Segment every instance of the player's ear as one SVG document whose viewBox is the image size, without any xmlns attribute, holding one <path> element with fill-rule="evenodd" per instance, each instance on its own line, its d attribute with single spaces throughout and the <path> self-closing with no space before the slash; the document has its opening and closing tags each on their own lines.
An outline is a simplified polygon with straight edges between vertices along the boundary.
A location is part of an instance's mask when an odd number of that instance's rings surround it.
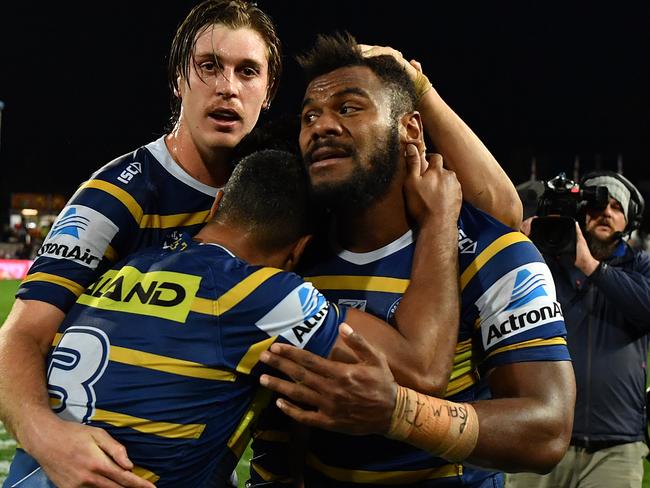
<svg viewBox="0 0 650 488">
<path fill-rule="evenodd" d="M 285 262 L 284 269 L 288 271 L 295 269 L 307 245 L 310 241 L 312 239 L 312 235 L 306 235 L 299 238 L 295 243 L 289 253 Z"/>
<path fill-rule="evenodd" d="M 416 111 L 413 112 L 409 112 L 403 115 L 400 120 L 400 138 L 403 146 L 406 147 L 407 144 L 415 144 L 422 153 L 425 150 L 423 126 L 420 113 Z"/>
<path fill-rule="evenodd" d="M 176 79 L 176 86 L 173 90 L 173 92 L 174 96 L 180 99 L 182 99 L 181 87 L 183 82 L 183 77 L 179 74 Z"/>
<path fill-rule="evenodd" d="M 208 217 L 206 221 L 209 222 L 213 220 L 217 212 L 221 202 L 223 195 L 223 190 L 218 190 L 214 201 L 211 207 Z"/>
</svg>

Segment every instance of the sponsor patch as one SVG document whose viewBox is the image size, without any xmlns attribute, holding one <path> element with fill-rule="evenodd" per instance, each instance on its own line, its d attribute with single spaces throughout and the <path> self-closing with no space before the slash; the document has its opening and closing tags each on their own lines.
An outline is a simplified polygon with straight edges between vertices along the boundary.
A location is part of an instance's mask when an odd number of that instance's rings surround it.
<svg viewBox="0 0 650 488">
<path fill-rule="evenodd" d="M 502 277 L 487 290 L 476 303 L 481 316 L 481 331 L 484 350 L 492 348 L 500 342 L 513 337 L 519 334 L 559 320 L 563 320 L 562 310 L 556 299 L 553 279 L 545 263 L 537 262 L 521 266 L 511 271 Z"/>
<path fill-rule="evenodd" d="M 486 350 L 492 347 L 496 344 L 504 340 L 512 337 L 518 334 L 558 320 L 563 319 L 561 308 L 558 302 L 552 301 L 537 305 L 518 309 L 510 313 L 505 312 L 497 315 L 493 320 L 486 324 L 482 324 L 481 329 L 484 346 Z"/>
<path fill-rule="evenodd" d="M 270 311 L 255 324 L 270 336 L 282 336 L 293 345 L 303 348 L 316 331 L 324 322 L 329 309 L 329 304 L 320 292 L 309 283 L 303 283 L 293 290 Z"/>
<path fill-rule="evenodd" d="M 201 281 L 199 276 L 167 271 L 154 271 L 142 274 L 136 267 L 126 266 L 118 270 L 110 270 L 103 275 L 84 292 L 78 299 L 78 303 L 96 308 L 157 317 L 184 323 Z"/>
<path fill-rule="evenodd" d="M 80 205 L 70 205 L 65 207 L 53 225 L 51 230 L 38 252 L 37 255 L 57 259 L 69 259 L 92 269 L 96 269 L 102 258 L 106 249 L 118 231 L 118 227 L 107 217 L 91 208 Z"/>
</svg>

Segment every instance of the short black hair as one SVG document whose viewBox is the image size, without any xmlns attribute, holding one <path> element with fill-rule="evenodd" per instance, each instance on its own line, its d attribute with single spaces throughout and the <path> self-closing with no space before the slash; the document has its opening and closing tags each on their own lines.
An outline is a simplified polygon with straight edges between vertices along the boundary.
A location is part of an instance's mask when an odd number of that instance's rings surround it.
<svg viewBox="0 0 650 488">
<path fill-rule="evenodd" d="M 308 175 L 301 160 L 294 154 L 284 151 L 270 149 L 255 152 L 242 159 L 235 168 L 225 188 L 216 219 L 236 225 L 249 232 L 256 245 L 266 249 L 277 249 L 285 246 L 310 233 L 313 220 L 313 213 L 310 198 Z"/>
<path fill-rule="evenodd" d="M 415 110 L 417 106 L 417 99 L 414 85 L 407 72 L 396 59 L 389 55 L 383 55 L 367 58 L 363 56 L 355 38 L 348 32 L 339 32 L 327 35 L 318 35 L 314 45 L 311 49 L 296 58 L 305 75 L 307 84 L 316 78 L 341 68 L 360 66 L 369 68 L 384 84 L 390 90 L 391 108 L 391 114 L 395 117 Z"/>
</svg>

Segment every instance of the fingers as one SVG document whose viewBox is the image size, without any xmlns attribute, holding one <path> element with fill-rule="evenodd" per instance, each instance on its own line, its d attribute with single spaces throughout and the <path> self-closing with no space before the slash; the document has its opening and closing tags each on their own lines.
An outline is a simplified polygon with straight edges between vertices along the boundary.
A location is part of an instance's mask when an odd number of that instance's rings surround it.
<svg viewBox="0 0 650 488">
<path fill-rule="evenodd" d="M 354 352 L 361 361 L 370 364 L 381 364 L 383 358 L 361 335 L 353 330 L 349 325 L 344 322 L 339 327 L 339 334 L 344 343 Z"/>
<path fill-rule="evenodd" d="M 443 169 L 443 163 L 444 163 L 442 155 L 437 153 L 430 153 L 425 157 L 428 163 L 428 167 L 432 170 L 438 170 L 438 171 Z"/>
<path fill-rule="evenodd" d="M 533 219 L 537 217 L 533 216 L 528 218 L 523 221 L 522 222 L 520 226 L 520 232 L 521 232 L 527 236 L 530 236 L 531 231 L 531 227 Z"/>
<path fill-rule="evenodd" d="M 418 72 L 422 73 L 422 68 L 421 63 L 413 59 L 409 61 L 409 64 L 415 68 Z"/>
<path fill-rule="evenodd" d="M 121 487 L 130 488 L 155 488 L 155 485 L 141 478 L 130 471 L 134 466 L 128 457 L 127 452 L 125 447 L 110 436 L 107 432 L 98 428 L 93 430 L 92 436 L 98 446 L 103 452 L 109 456 L 103 470 L 102 475 L 111 480 L 106 482 L 108 486 L 112 486 L 112 481 Z"/>
<path fill-rule="evenodd" d="M 405 61 L 401 52 L 391 47 L 387 46 L 380 46 L 372 45 L 358 44 L 364 57 L 373 57 L 383 55 L 389 55 L 395 57 L 399 61 Z"/>
<path fill-rule="evenodd" d="M 423 166 L 422 162 L 423 158 L 426 162 L 426 159 L 421 156 L 416 145 L 414 144 L 407 144 L 405 150 L 405 160 L 406 164 L 407 174 L 412 177 L 419 176 L 423 173 Z"/>
<path fill-rule="evenodd" d="M 97 429 L 93 431 L 92 435 L 99 448 L 114 460 L 118 465 L 124 469 L 129 470 L 133 469 L 133 464 L 128 457 L 125 447 L 110 436 L 107 432 L 102 429 Z"/>
<path fill-rule="evenodd" d="M 276 343 L 271 346 L 270 350 L 262 353 L 259 359 L 264 363 L 281 371 L 293 379 L 308 384 L 311 380 L 310 371 L 321 376 L 328 377 L 333 368 L 335 363 L 314 354 L 308 351 L 294 347 L 289 345 Z"/>
<path fill-rule="evenodd" d="M 266 388 L 289 398 L 295 402 L 308 405 L 312 407 L 319 408 L 323 407 L 325 402 L 325 398 L 323 394 L 315 391 L 301 383 L 296 383 L 265 374 L 260 377 L 260 384 Z"/>
<path fill-rule="evenodd" d="M 298 422 L 305 425 L 313 427 L 317 427 L 326 429 L 332 425 L 332 423 L 327 416 L 318 411 L 305 410 L 285 399 L 277 399 L 276 404 L 281 411 Z"/>
</svg>

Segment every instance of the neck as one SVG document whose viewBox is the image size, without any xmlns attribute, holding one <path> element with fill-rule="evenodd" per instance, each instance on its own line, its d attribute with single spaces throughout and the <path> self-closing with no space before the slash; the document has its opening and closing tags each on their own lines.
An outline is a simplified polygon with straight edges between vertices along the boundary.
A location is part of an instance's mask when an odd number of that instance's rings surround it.
<svg viewBox="0 0 650 488">
<path fill-rule="evenodd" d="M 355 252 L 369 252 L 385 246 L 405 234 L 410 228 L 402 190 L 402 178 L 396 177 L 384 196 L 378 199 L 367 208 L 356 212 L 341 210 L 336 213 L 336 234 L 339 245 L 348 250 Z"/>
<path fill-rule="evenodd" d="M 194 238 L 194 240 L 205 243 L 218 244 L 226 248 L 238 257 L 252 265 L 268 266 L 283 269 L 286 257 L 284 250 L 276 251 L 265 251 L 255 244 L 255 240 L 250 231 L 230 222 L 217 221 L 208 222 L 197 234 Z"/>
<path fill-rule="evenodd" d="M 172 132 L 166 136 L 165 143 L 173 159 L 185 172 L 198 181 L 207 185 L 218 188 L 225 185 L 232 171 L 230 160 L 232 150 L 226 147 L 212 148 L 207 147 L 203 148 L 197 145 L 183 122 L 179 121 Z"/>
</svg>

